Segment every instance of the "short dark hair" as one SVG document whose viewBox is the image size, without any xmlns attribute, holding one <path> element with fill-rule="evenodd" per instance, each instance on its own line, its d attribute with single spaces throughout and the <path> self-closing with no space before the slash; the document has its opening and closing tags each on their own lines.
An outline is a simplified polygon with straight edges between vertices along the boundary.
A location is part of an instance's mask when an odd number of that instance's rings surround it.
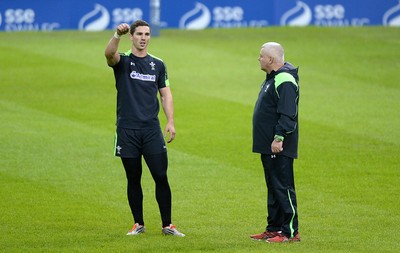
<svg viewBox="0 0 400 253">
<path fill-rule="evenodd" d="M 130 27 L 130 34 L 133 35 L 137 27 L 142 26 L 146 26 L 150 28 L 150 26 L 146 21 L 142 20 L 137 20 L 133 22 Z"/>
</svg>

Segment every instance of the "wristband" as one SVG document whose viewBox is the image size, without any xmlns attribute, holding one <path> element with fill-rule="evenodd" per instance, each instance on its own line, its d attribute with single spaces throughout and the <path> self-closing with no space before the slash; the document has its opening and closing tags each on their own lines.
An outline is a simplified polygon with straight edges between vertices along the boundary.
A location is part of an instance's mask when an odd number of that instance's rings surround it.
<svg viewBox="0 0 400 253">
<path fill-rule="evenodd" d="M 119 39 L 121 38 L 120 34 L 119 36 L 117 32 L 115 32 L 113 36 L 114 38 Z"/>
<path fill-rule="evenodd" d="M 284 139 L 284 137 L 283 136 L 275 135 L 274 138 L 274 140 L 278 142 L 282 142 Z"/>
</svg>

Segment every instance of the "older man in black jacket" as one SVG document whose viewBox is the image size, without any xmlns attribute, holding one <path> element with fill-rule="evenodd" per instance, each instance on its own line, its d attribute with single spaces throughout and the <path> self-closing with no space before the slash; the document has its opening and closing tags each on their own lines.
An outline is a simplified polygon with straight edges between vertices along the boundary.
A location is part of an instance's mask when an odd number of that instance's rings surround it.
<svg viewBox="0 0 400 253">
<path fill-rule="evenodd" d="M 298 223 L 297 204 L 294 181 L 293 164 L 294 160 L 298 155 L 298 104 L 299 100 L 298 69 L 284 61 L 284 52 L 283 48 L 280 44 L 273 42 L 267 42 L 261 48 L 259 58 L 260 68 L 267 73 L 266 78 L 261 87 L 254 111 L 253 118 L 253 152 L 261 154 L 261 159 L 264 169 L 265 178 L 268 190 L 268 223 L 266 229 L 263 233 L 249 236 L 253 239 L 264 240 L 271 243 L 276 242 L 300 241 L 298 230 Z"/>
</svg>

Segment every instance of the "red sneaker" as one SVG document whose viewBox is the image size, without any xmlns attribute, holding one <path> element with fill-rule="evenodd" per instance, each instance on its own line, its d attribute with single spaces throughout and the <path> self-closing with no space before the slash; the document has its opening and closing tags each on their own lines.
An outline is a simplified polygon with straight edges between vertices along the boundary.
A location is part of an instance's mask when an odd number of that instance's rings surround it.
<svg viewBox="0 0 400 253">
<path fill-rule="evenodd" d="M 279 233 L 274 237 L 266 239 L 266 242 L 269 243 L 282 243 L 289 242 L 289 238 L 282 234 L 283 233 Z"/>
<path fill-rule="evenodd" d="M 270 231 L 265 231 L 265 232 L 258 234 L 251 235 L 250 238 L 256 240 L 265 240 L 269 238 L 272 238 L 278 235 L 278 232 L 272 231 L 274 232 Z"/>
<path fill-rule="evenodd" d="M 290 242 L 300 242 L 300 235 L 298 232 L 295 236 L 289 239 Z"/>
</svg>

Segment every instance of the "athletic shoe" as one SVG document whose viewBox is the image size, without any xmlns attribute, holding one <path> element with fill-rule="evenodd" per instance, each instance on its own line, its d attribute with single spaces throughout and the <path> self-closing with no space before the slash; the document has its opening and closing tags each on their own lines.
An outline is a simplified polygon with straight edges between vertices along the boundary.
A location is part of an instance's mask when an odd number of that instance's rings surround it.
<svg viewBox="0 0 400 253">
<path fill-rule="evenodd" d="M 134 224 L 133 228 L 126 234 L 129 235 L 137 235 L 145 232 L 146 229 L 145 229 L 144 225 L 140 225 L 137 223 L 135 224 Z"/>
<path fill-rule="evenodd" d="M 174 236 L 183 237 L 186 235 L 178 231 L 174 225 L 170 224 L 171 225 L 162 228 L 162 233 L 165 235 L 170 235 Z"/>
<path fill-rule="evenodd" d="M 284 235 L 285 234 L 279 233 L 274 237 L 266 239 L 266 242 L 269 243 L 282 243 L 289 242 L 289 238 Z"/>
<path fill-rule="evenodd" d="M 278 232 L 274 231 L 265 231 L 265 232 L 258 234 L 251 235 L 250 238 L 256 240 L 265 240 L 269 238 L 273 238 L 273 237 L 277 236 Z"/>
<path fill-rule="evenodd" d="M 300 242 L 300 235 L 298 232 L 295 236 L 289 239 L 290 242 Z"/>
</svg>

